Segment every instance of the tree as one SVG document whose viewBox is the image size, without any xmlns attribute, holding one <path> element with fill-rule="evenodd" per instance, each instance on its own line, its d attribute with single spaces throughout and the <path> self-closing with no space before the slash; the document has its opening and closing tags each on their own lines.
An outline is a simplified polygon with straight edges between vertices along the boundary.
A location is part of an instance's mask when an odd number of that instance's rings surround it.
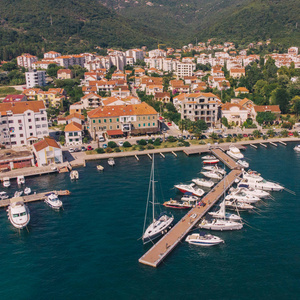
<svg viewBox="0 0 300 300">
<path fill-rule="evenodd" d="M 256 117 L 256 121 L 260 124 L 273 122 L 276 118 L 275 114 L 271 112 L 258 112 Z"/>
<path fill-rule="evenodd" d="M 57 72 L 60 68 L 61 70 L 61 67 L 55 64 L 49 64 L 46 72 L 50 77 L 57 77 Z"/>
<path fill-rule="evenodd" d="M 300 113 L 300 96 L 295 96 L 292 100 L 293 105 L 292 106 L 292 110 L 296 115 L 298 117 Z"/>
<path fill-rule="evenodd" d="M 116 148 L 117 146 L 117 144 L 113 141 L 109 141 L 108 143 L 108 147 L 111 148 Z"/>
<path fill-rule="evenodd" d="M 13 60 L 13 61 L 2 64 L 1 68 L 2 68 L 3 71 L 10 71 L 14 70 L 18 68 L 17 64 L 15 60 Z"/>
<path fill-rule="evenodd" d="M 261 132 L 258 130 L 254 130 L 253 133 L 252 133 L 255 138 L 259 138 L 261 136 Z"/>
<path fill-rule="evenodd" d="M 275 136 L 275 131 L 272 129 L 271 129 L 267 131 L 267 135 L 271 137 L 271 138 Z"/>
<path fill-rule="evenodd" d="M 128 148 L 132 146 L 128 141 L 125 141 L 123 145 L 123 147 Z"/>
<path fill-rule="evenodd" d="M 289 108 L 290 97 L 286 89 L 282 88 L 278 88 L 272 92 L 272 102 L 275 104 L 279 105 L 281 112 L 282 113 L 284 114 L 288 112 Z"/>
<path fill-rule="evenodd" d="M 228 121 L 226 117 L 222 117 L 221 121 L 224 126 L 228 128 L 229 126 Z"/>
</svg>

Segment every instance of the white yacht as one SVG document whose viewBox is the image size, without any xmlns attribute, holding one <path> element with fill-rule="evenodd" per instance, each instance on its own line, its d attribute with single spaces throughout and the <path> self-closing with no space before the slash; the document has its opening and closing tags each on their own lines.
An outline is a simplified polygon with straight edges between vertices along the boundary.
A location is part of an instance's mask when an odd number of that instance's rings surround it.
<svg viewBox="0 0 300 300">
<path fill-rule="evenodd" d="M 233 188 L 233 187 L 228 190 L 233 193 L 234 193 L 238 191 L 239 190 L 244 192 L 249 195 L 255 196 L 262 199 L 270 197 L 270 193 L 266 191 L 261 190 L 252 188 L 247 188 L 241 187 L 242 186 L 242 182 L 239 188 Z"/>
<path fill-rule="evenodd" d="M 213 155 L 205 155 L 207 156 L 203 156 L 202 159 L 203 160 L 213 160 L 217 158 Z"/>
<path fill-rule="evenodd" d="M 51 208 L 59 210 L 59 209 L 62 208 L 62 204 L 63 205 L 61 200 L 59 200 L 58 196 L 56 194 L 52 193 L 49 194 L 46 194 L 45 203 L 49 205 Z"/>
<path fill-rule="evenodd" d="M 188 185 L 186 184 L 180 184 L 173 186 L 176 188 L 181 192 L 184 193 L 189 192 L 194 195 L 199 197 L 203 196 L 205 192 L 201 189 L 197 187 L 195 187 L 197 186 L 193 183 Z"/>
<path fill-rule="evenodd" d="M 170 200 L 163 203 L 164 206 L 169 208 L 180 209 L 189 209 L 196 206 L 198 200 L 198 197 L 196 197 L 197 199 L 190 199 L 185 201 L 181 201 L 170 199 Z"/>
<path fill-rule="evenodd" d="M 189 243 L 190 244 L 208 247 L 210 246 L 217 245 L 221 243 L 224 243 L 224 240 L 216 236 L 214 236 L 210 234 L 206 234 L 200 233 L 201 234 L 195 233 L 188 236 L 187 237 L 185 241 Z"/>
<path fill-rule="evenodd" d="M 245 168 L 249 168 L 249 163 L 247 161 L 243 160 L 237 160 L 237 165 L 238 163 L 241 167 Z"/>
<path fill-rule="evenodd" d="M 247 194 L 245 192 L 238 189 L 236 192 L 233 192 L 225 197 L 225 200 L 235 200 L 239 202 L 251 204 L 255 203 L 259 201 L 260 201 L 260 199 L 259 197 Z"/>
<path fill-rule="evenodd" d="M 18 176 L 17 177 L 17 184 L 20 185 L 25 184 L 25 177 L 22 175 Z"/>
<path fill-rule="evenodd" d="M 4 200 L 9 198 L 9 197 L 5 191 L 1 191 L 0 194 L 0 200 Z"/>
<path fill-rule="evenodd" d="M 205 187 L 209 188 L 214 187 L 212 186 L 216 183 L 211 180 L 207 180 L 202 178 L 194 178 L 196 179 L 192 179 L 192 180 L 196 185 Z"/>
<path fill-rule="evenodd" d="M 151 171 L 150 176 L 149 190 L 148 193 L 147 203 L 145 216 L 143 232 L 144 232 L 142 238 L 144 244 L 145 244 L 158 238 L 166 233 L 171 227 L 174 220 L 174 219 L 173 215 L 169 216 L 165 213 L 160 214 L 156 220 L 155 215 L 155 196 L 154 163 L 154 154 L 153 154 Z M 150 194 L 152 194 L 152 222 L 146 229 L 147 212 L 150 198 Z"/>
<path fill-rule="evenodd" d="M 297 144 L 294 148 L 294 149 L 296 152 L 300 152 L 300 143 L 298 146 Z"/>
<path fill-rule="evenodd" d="M 30 214 L 29 209 L 24 203 L 22 198 L 13 198 L 7 210 L 8 216 L 9 219 L 12 225 L 16 228 L 21 229 L 27 226 L 30 220 Z"/>
<path fill-rule="evenodd" d="M 220 180 L 222 179 L 222 175 L 219 173 L 212 171 L 204 171 L 200 173 L 206 177 L 214 179 Z"/>
<path fill-rule="evenodd" d="M 205 229 L 222 231 L 231 230 L 239 230 L 243 228 L 243 224 L 242 223 L 228 220 L 220 219 L 215 219 L 209 220 L 203 219 L 201 223 L 200 222 L 199 227 Z"/>
<path fill-rule="evenodd" d="M 221 174 L 224 175 L 226 174 L 226 171 L 223 169 L 215 165 L 213 166 L 204 166 L 203 168 L 204 170 L 213 171 Z"/>
<path fill-rule="evenodd" d="M 30 187 L 26 187 L 24 190 L 24 194 L 27 195 L 29 195 L 31 192 L 31 188 Z"/>
<path fill-rule="evenodd" d="M 73 170 L 70 172 L 70 176 L 71 180 L 78 180 L 79 178 L 79 174 L 77 170 Z"/>
<path fill-rule="evenodd" d="M 10 185 L 10 178 L 8 177 L 4 177 L 3 180 L 3 186 L 6 187 L 10 187 L 11 183 Z"/>
<path fill-rule="evenodd" d="M 226 212 L 225 209 L 225 201 L 223 201 L 220 205 L 220 209 L 218 211 L 214 212 L 210 212 L 208 213 L 211 217 L 220 219 L 224 219 L 224 218 L 231 221 L 240 221 L 243 219 L 238 215 Z"/>
<path fill-rule="evenodd" d="M 244 170 L 243 175 L 243 180 L 237 185 L 240 187 L 244 187 L 248 188 L 249 187 L 257 189 L 265 190 L 270 191 L 280 191 L 284 189 L 284 187 L 276 183 L 270 182 L 272 181 L 267 181 L 261 177 L 259 173 L 258 173 L 254 171 L 245 172 Z M 240 185 L 243 184 L 243 186 Z"/>
<path fill-rule="evenodd" d="M 110 166 L 114 166 L 115 164 L 114 158 L 110 158 L 108 159 L 108 163 Z"/>
<path fill-rule="evenodd" d="M 231 157 L 234 159 L 239 160 L 244 158 L 244 156 L 237 147 L 233 146 L 230 146 L 228 151 L 226 153 Z"/>
<path fill-rule="evenodd" d="M 233 210 L 244 211 L 246 211 L 253 210 L 255 207 L 247 203 L 242 203 L 235 200 L 226 200 L 225 203 L 226 208 Z"/>
</svg>

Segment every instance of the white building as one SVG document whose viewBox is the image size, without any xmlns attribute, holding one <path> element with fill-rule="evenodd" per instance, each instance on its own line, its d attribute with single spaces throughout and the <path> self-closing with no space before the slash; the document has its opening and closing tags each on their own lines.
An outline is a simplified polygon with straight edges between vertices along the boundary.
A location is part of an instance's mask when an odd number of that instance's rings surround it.
<svg viewBox="0 0 300 300">
<path fill-rule="evenodd" d="M 33 145 L 33 151 L 37 161 L 38 167 L 55 163 L 63 163 L 63 159 L 62 150 L 60 146 L 54 139 L 47 137 Z"/>
<path fill-rule="evenodd" d="M 32 67 L 32 63 L 38 61 L 38 59 L 37 57 L 27 53 L 26 53 L 22 55 L 17 57 L 17 62 L 18 66 L 23 67 L 27 69 L 31 69 Z"/>
<path fill-rule="evenodd" d="M 247 120 L 248 116 L 248 110 L 239 104 L 233 103 L 226 103 L 222 105 L 222 117 L 226 117 L 229 125 L 230 124 L 231 126 L 231 124 L 239 126 L 241 125 Z"/>
<path fill-rule="evenodd" d="M 1 133 L 0 137 L 4 139 L 4 144 L 8 146 L 17 146 L 30 145 L 37 141 L 37 140 L 49 135 L 48 128 L 48 123 L 46 109 L 43 101 L 25 101 L 27 102 L 4 103 L 0 103 L 0 124 Z"/>
<path fill-rule="evenodd" d="M 155 49 L 155 50 L 148 51 L 150 52 L 148 53 L 150 58 L 155 57 L 166 57 L 166 51 L 164 50 L 159 49 Z"/>
<path fill-rule="evenodd" d="M 178 62 L 176 68 L 176 74 L 178 78 L 183 78 L 187 76 L 192 76 L 194 71 L 196 67 L 196 64 L 194 63 L 188 63 Z"/>
<path fill-rule="evenodd" d="M 36 87 L 37 86 L 45 86 L 46 84 L 46 71 L 38 70 L 32 70 L 34 71 L 25 72 L 26 84 L 27 89 Z"/>
<path fill-rule="evenodd" d="M 128 57 L 132 57 L 134 61 L 134 63 L 138 60 L 143 60 L 144 58 L 144 54 L 142 50 L 140 49 L 130 49 L 125 52 L 127 58 Z"/>
<path fill-rule="evenodd" d="M 50 51 L 46 53 L 44 53 L 44 58 L 47 59 L 53 59 L 57 57 L 61 56 L 61 53 L 59 53 L 54 51 Z"/>
<path fill-rule="evenodd" d="M 76 122 L 73 122 L 73 121 L 65 126 L 65 141 L 66 145 L 82 145 L 82 125 Z"/>
</svg>

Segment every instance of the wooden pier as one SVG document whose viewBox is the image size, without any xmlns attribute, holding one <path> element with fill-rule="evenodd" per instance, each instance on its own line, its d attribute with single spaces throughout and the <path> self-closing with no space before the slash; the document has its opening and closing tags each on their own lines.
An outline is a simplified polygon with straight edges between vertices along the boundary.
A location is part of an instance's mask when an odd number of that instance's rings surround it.
<svg viewBox="0 0 300 300">
<path fill-rule="evenodd" d="M 241 167 L 230 157 L 224 152 L 220 149 L 213 149 L 211 152 L 221 161 L 225 164 L 231 169 L 236 169 Z"/>
<path fill-rule="evenodd" d="M 57 191 L 51 191 L 40 193 L 22 196 L 18 198 L 20 198 L 26 203 L 44 200 L 46 198 L 46 194 L 54 193 L 59 196 L 66 196 L 71 194 L 70 191 L 66 190 L 61 190 Z M 6 207 L 11 203 L 11 199 L 14 199 L 12 198 L 7 198 L 9 199 L 1 200 L 0 203 L 0 208 Z"/>
<path fill-rule="evenodd" d="M 237 177 L 241 175 L 242 170 L 232 170 L 229 174 L 210 191 L 202 200 L 205 206 L 197 206 L 189 211 L 167 234 L 163 237 L 148 251 L 139 259 L 140 263 L 154 267 L 157 267 L 172 251 L 178 244 L 189 232 L 211 208 L 222 196 L 224 193 L 224 187 L 225 191 L 229 189 L 234 182 Z"/>
</svg>

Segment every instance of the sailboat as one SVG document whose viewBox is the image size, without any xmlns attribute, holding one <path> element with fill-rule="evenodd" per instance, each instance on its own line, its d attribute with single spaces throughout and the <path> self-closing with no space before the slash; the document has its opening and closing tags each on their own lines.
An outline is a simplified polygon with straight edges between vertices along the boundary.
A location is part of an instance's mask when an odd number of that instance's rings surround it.
<svg viewBox="0 0 300 300">
<path fill-rule="evenodd" d="M 160 214 L 156 220 L 155 215 L 155 196 L 154 163 L 154 154 L 153 154 L 151 171 L 150 176 L 149 188 L 148 193 L 146 210 L 144 223 L 144 227 L 142 239 L 144 244 L 145 244 L 158 238 L 165 234 L 171 227 L 174 220 L 174 219 L 173 215 L 170 216 L 165 213 Z M 150 202 L 152 205 L 152 223 L 145 229 L 147 216 L 148 204 Z M 150 198 L 151 190 L 152 192 L 152 202 L 149 201 Z"/>
<path fill-rule="evenodd" d="M 214 212 L 209 212 L 208 214 L 214 218 L 217 218 L 224 219 L 224 218 L 228 220 L 235 221 L 240 221 L 242 220 L 240 216 L 235 214 L 229 213 L 225 211 L 225 202 L 224 199 L 220 205 L 220 209 L 218 211 Z"/>
</svg>

